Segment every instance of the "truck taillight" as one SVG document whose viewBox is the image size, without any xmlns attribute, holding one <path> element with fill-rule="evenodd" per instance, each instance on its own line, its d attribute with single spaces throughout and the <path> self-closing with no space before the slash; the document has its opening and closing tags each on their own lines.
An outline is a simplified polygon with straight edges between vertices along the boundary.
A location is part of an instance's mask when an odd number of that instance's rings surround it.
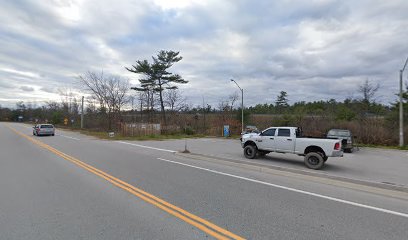
<svg viewBox="0 0 408 240">
<path fill-rule="evenodd" d="M 334 150 L 340 150 L 341 145 L 340 142 L 336 142 L 334 146 Z"/>
</svg>

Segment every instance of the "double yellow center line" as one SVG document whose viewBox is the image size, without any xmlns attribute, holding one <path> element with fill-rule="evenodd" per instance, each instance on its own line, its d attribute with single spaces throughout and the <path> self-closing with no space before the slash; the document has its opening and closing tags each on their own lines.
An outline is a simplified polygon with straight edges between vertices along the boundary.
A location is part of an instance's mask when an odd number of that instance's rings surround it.
<svg viewBox="0 0 408 240">
<path fill-rule="evenodd" d="M 65 159 L 90 172 L 102 178 L 116 186 L 163 210 L 164 211 L 192 225 L 209 235 L 217 239 L 227 240 L 228 239 L 245 239 L 208 221 L 184 210 L 157 197 L 117 178 L 111 175 L 81 161 L 54 148 L 44 143 L 24 134 L 9 126 L 7 127 L 17 134 L 27 139 L 33 143 Z"/>
</svg>

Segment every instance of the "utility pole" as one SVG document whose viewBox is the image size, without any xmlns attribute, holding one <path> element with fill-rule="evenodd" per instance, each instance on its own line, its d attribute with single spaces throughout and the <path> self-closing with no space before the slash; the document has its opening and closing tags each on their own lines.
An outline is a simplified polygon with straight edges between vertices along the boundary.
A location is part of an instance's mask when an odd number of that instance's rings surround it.
<svg viewBox="0 0 408 240">
<path fill-rule="evenodd" d="M 84 122 L 84 96 L 82 96 L 81 111 L 81 129 L 83 128 Z"/>
<path fill-rule="evenodd" d="M 235 83 L 240 90 L 241 92 L 241 134 L 244 130 L 244 111 L 243 98 L 243 94 L 244 96 L 243 90 L 237 83 L 234 79 L 231 79 L 231 81 Z"/>
<path fill-rule="evenodd" d="M 403 67 L 400 71 L 400 80 L 399 84 L 400 89 L 399 96 L 399 123 L 400 127 L 399 132 L 399 146 L 402 147 L 404 146 L 404 141 L 403 116 L 403 72 L 405 69 L 408 62 L 408 56 Z"/>
</svg>

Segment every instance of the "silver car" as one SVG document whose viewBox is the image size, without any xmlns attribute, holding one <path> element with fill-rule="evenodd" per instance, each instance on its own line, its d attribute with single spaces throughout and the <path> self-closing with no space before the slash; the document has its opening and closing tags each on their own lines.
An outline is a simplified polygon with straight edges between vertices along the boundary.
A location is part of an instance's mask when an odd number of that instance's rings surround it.
<svg viewBox="0 0 408 240">
<path fill-rule="evenodd" d="M 49 135 L 54 136 L 55 134 L 55 127 L 51 124 L 38 124 L 33 127 L 33 135 L 39 136 L 42 135 Z"/>
</svg>

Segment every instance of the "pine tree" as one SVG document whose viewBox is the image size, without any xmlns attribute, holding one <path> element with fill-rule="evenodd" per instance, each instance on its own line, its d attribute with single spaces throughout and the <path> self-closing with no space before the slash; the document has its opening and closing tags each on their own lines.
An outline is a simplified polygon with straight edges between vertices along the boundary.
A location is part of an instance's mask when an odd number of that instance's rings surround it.
<svg viewBox="0 0 408 240">
<path fill-rule="evenodd" d="M 276 104 L 276 108 L 279 114 L 280 113 L 286 108 L 289 107 L 288 100 L 287 96 L 288 96 L 287 92 L 283 91 L 281 91 L 279 95 L 278 94 L 277 99 L 275 103 Z"/>
<path fill-rule="evenodd" d="M 189 82 L 185 80 L 179 75 L 168 72 L 168 69 L 183 58 L 179 54 L 179 52 L 161 50 L 156 57 L 152 57 L 153 62 L 152 60 L 151 64 L 147 59 L 142 61 L 138 60 L 135 65 L 130 68 L 125 67 L 128 71 L 139 74 L 142 74 L 146 77 L 139 79 L 140 84 L 140 88 L 136 87 L 131 89 L 139 91 L 152 91 L 158 94 L 159 98 L 164 125 L 166 125 L 165 107 L 163 95 L 163 91 L 170 89 L 176 89 L 179 87 L 173 84 L 184 84 Z"/>
</svg>

